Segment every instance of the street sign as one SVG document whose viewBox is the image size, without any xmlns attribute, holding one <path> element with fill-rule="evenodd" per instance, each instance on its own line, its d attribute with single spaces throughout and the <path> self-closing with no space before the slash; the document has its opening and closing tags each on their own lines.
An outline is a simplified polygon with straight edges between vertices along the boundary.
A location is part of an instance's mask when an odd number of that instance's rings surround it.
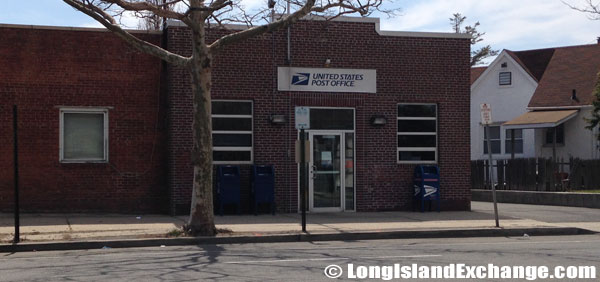
<svg viewBox="0 0 600 282">
<path fill-rule="evenodd" d="M 310 129 L 310 112 L 308 107 L 295 107 L 295 128 L 299 130 L 304 129 Z"/>
<path fill-rule="evenodd" d="M 483 125 L 488 125 L 492 123 L 492 115 L 491 108 L 490 104 L 487 104 L 485 103 L 480 105 L 481 115 L 481 120 Z"/>
</svg>

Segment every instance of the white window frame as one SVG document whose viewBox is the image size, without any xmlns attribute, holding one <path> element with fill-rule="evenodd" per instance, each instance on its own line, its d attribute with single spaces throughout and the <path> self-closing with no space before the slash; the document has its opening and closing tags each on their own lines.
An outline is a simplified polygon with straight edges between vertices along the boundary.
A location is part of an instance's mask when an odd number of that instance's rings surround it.
<svg viewBox="0 0 600 282">
<path fill-rule="evenodd" d="M 253 100 L 237 100 L 219 99 L 215 99 L 211 102 L 243 102 L 250 103 L 251 107 L 251 115 L 231 115 L 211 114 L 211 118 L 250 118 L 251 122 L 251 131 L 223 131 L 225 130 L 212 131 L 211 138 L 213 138 L 212 134 L 250 134 L 252 141 L 252 146 L 248 147 L 215 147 L 213 143 L 213 151 L 250 151 L 250 161 L 215 161 L 213 156 L 213 164 L 254 164 L 254 152 L 253 148 L 255 143 L 254 142 L 254 122 L 253 118 L 254 110 Z"/>
<path fill-rule="evenodd" d="M 508 146 L 512 140 L 508 137 L 508 133 L 512 130 L 510 129 L 503 129 L 504 131 L 504 144 L 501 144 L 505 146 L 503 147 L 504 151 L 504 154 L 509 155 L 512 153 L 508 152 L 507 148 L 507 144 Z M 524 135 L 524 129 L 515 129 L 515 131 L 517 130 L 521 130 L 521 138 L 514 138 L 516 145 L 516 142 L 521 141 L 522 145 L 522 152 L 518 153 L 518 152 L 513 153 L 516 155 L 523 155 L 525 150 Z"/>
<path fill-rule="evenodd" d="M 396 145 L 397 143 L 396 159 L 398 164 L 438 164 L 438 146 L 439 148 L 438 133 L 439 130 L 438 125 L 438 116 L 439 118 L 438 109 L 438 104 L 434 103 L 397 103 L 396 106 L 396 114 L 397 118 L 396 125 Z M 436 120 L 436 132 L 399 132 L 397 126 L 398 128 L 398 120 Z M 436 135 L 436 143 L 435 147 L 399 147 L 398 140 L 399 135 Z M 436 117 L 398 117 L 398 105 L 422 105 L 429 106 L 434 105 L 436 109 Z M 433 151 L 435 155 L 435 160 L 431 161 L 405 161 L 401 160 L 399 155 L 400 151 Z"/>
<path fill-rule="evenodd" d="M 62 163 L 109 163 L 109 123 L 108 125 L 109 117 L 109 108 L 74 108 L 69 107 L 67 108 L 60 108 L 59 115 L 59 161 Z M 64 113 L 71 114 L 73 113 L 78 114 L 103 114 L 103 122 L 104 134 L 103 139 L 104 147 L 104 157 L 100 159 L 90 159 L 86 158 L 74 159 L 65 159 L 64 154 Z"/>
<path fill-rule="evenodd" d="M 498 72 L 498 86 L 502 88 L 504 87 L 505 88 L 511 87 L 513 85 L 512 80 L 512 71 L 504 70 L 502 70 Z M 504 73 L 508 73 L 509 75 L 509 84 L 501 84 L 501 75 Z"/>
<path fill-rule="evenodd" d="M 490 139 L 490 137 L 486 138 L 486 129 L 484 124 L 483 129 L 483 151 L 482 149 L 483 155 L 488 155 L 489 153 L 484 152 L 486 151 L 488 146 L 487 146 L 486 142 L 493 142 L 498 141 L 500 144 L 499 152 L 497 153 L 493 153 L 492 151 L 492 155 L 502 155 L 504 151 L 503 145 L 504 147 L 505 145 L 504 140 L 502 139 L 506 137 L 502 135 L 503 127 L 499 124 L 491 124 L 490 123 L 489 128 L 490 133 L 492 129 L 497 127 L 499 132 L 499 136 L 498 139 Z"/>
</svg>

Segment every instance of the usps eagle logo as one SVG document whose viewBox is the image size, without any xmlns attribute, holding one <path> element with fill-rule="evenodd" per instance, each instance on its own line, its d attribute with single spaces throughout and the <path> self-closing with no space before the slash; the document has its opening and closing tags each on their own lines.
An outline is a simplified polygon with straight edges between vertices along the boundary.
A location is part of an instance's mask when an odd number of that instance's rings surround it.
<svg viewBox="0 0 600 282">
<path fill-rule="evenodd" d="M 309 83 L 310 73 L 296 73 L 296 74 L 292 76 L 292 80 L 291 84 L 294 85 L 308 85 Z"/>
</svg>

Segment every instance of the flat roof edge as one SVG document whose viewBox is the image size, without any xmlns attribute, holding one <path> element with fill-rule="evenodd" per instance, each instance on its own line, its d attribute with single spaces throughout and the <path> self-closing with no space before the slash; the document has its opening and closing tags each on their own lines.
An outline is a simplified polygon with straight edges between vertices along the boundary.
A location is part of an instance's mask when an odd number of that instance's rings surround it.
<svg viewBox="0 0 600 282">
<path fill-rule="evenodd" d="M 409 37 L 436 38 L 461 39 L 470 39 L 471 35 L 464 33 L 427 32 L 413 31 L 394 31 L 380 30 L 380 19 L 371 17 L 353 17 L 343 16 L 331 19 L 322 16 L 314 15 L 308 15 L 301 19 L 306 20 L 323 21 L 327 20 L 339 22 L 368 23 L 375 24 L 375 29 L 378 34 L 382 36 Z M 222 25 L 227 29 L 238 30 L 244 30 L 250 28 L 249 26 L 237 24 L 226 24 Z M 171 20 L 173 19 L 167 21 L 167 27 L 171 26 L 180 27 L 187 27 L 184 23 L 178 20 Z"/>
<path fill-rule="evenodd" d="M 107 28 L 84 27 L 80 27 L 58 26 L 32 25 L 12 24 L 4 24 L 0 23 L 0 28 L 5 28 L 28 29 L 51 30 L 77 31 L 85 31 L 106 32 L 110 32 Z M 126 31 L 131 33 L 148 34 L 160 34 L 163 32 L 160 30 L 145 30 L 129 29 L 125 29 Z"/>
</svg>

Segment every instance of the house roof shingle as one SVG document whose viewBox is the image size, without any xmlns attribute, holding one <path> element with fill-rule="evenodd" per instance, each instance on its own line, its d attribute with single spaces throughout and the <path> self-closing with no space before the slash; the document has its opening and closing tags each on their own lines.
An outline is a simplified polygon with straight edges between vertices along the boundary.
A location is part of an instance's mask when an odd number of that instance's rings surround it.
<svg viewBox="0 0 600 282">
<path fill-rule="evenodd" d="M 535 80 L 539 82 L 541 80 L 544 73 L 550 60 L 554 54 L 555 48 L 550 48 L 546 49 L 533 50 L 519 51 L 514 51 L 506 50 L 506 52 L 530 74 Z"/>
<path fill-rule="evenodd" d="M 597 75 L 600 70 L 600 44 L 595 44 L 591 45 L 585 45 L 555 48 L 536 89 L 529 103 L 528 107 L 558 107 L 590 105 L 594 98 L 593 93 L 597 79 Z M 537 51 L 541 58 L 548 56 L 546 49 Z M 577 99 L 571 99 L 573 90 L 575 90 Z M 530 61 L 535 61 L 538 59 L 533 59 L 534 55 L 530 54 Z M 535 73 L 540 70 L 530 71 L 531 73 Z"/>
<path fill-rule="evenodd" d="M 470 81 L 472 85 L 481 75 L 487 68 L 488 67 L 473 67 L 471 68 L 471 72 Z"/>
</svg>

